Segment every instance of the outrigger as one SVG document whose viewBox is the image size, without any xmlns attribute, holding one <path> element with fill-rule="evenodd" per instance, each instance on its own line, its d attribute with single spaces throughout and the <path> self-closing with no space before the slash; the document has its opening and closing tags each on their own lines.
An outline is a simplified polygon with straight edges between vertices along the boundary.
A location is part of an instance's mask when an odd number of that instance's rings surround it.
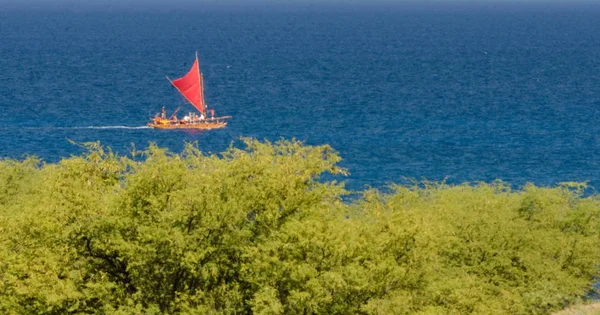
<svg viewBox="0 0 600 315">
<path fill-rule="evenodd" d="M 182 96 L 198 110 L 199 114 L 194 112 L 190 112 L 180 120 L 177 118 L 176 113 L 179 111 L 180 107 L 170 116 L 167 118 L 165 107 L 162 108 L 161 112 L 156 114 L 147 125 L 157 129 L 211 129 L 224 128 L 227 124 L 226 120 L 232 116 L 227 116 L 215 117 L 213 108 L 208 111 L 204 98 L 203 76 L 199 69 L 199 62 L 197 52 L 196 59 L 191 68 L 186 75 L 178 79 L 172 80 L 167 77 L 169 81 L 179 92 Z M 210 117 L 207 117 L 207 113 L 210 113 Z"/>
</svg>

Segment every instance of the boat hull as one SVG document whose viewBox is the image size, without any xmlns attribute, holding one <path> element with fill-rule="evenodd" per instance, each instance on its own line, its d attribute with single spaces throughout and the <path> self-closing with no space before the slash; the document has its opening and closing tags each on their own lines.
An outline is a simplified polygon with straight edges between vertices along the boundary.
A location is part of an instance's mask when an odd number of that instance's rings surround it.
<svg viewBox="0 0 600 315">
<path fill-rule="evenodd" d="M 157 129 L 187 129 L 206 130 L 224 128 L 227 124 L 227 122 L 219 121 L 221 122 L 213 122 L 191 123 L 177 123 L 163 124 L 150 122 L 147 126 Z"/>
</svg>

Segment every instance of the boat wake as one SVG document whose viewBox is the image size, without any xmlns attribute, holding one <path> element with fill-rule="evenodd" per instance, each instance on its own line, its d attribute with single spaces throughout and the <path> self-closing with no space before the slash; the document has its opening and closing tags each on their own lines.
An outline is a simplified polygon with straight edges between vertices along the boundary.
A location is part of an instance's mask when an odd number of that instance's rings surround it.
<svg viewBox="0 0 600 315">
<path fill-rule="evenodd" d="M 21 127 L 15 128 L 17 127 L 7 128 L 0 128 L 0 130 L 12 130 L 16 129 L 23 130 L 62 130 L 85 129 L 149 129 L 149 126 L 126 126 L 116 125 L 114 126 L 80 126 L 58 127 L 47 126 L 43 127 Z"/>
<path fill-rule="evenodd" d="M 147 126 L 84 126 L 80 127 L 69 127 L 71 128 L 66 127 L 63 129 L 148 129 L 151 127 Z"/>
</svg>

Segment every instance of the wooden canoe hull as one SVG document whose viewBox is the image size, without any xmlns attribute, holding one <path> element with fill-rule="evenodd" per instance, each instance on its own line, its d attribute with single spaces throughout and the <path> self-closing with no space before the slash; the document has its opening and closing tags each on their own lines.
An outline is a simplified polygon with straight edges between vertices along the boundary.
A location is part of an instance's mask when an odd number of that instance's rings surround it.
<svg viewBox="0 0 600 315">
<path fill-rule="evenodd" d="M 164 124 L 148 123 L 148 126 L 157 129 L 198 129 L 205 130 L 223 128 L 227 125 L 227 122 L 220 121 L 222 122 L 212 122 L 192 123 L 188 123 L 182 124 L 184 123 Z"/>
<path fill-rule="evenodd" d="M 157 129 L 185 129 L 206 130 L 223 128 L 227 125 L 227 121 L 224 120 L 232 117 L 230 116 L 224 116 L 222 117 L 214 117 L 208 118 L 204 120 L 191 122 L 187 122 L 182 120 L 172 120 L 157 118 L 154 119 L 148 123 L 148 126 Z"/>
</svg>

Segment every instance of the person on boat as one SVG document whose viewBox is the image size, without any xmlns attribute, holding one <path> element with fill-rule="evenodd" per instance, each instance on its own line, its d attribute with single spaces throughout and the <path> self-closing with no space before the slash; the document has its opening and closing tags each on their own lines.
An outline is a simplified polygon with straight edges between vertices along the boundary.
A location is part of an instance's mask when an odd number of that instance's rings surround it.
<svg viewBox="0 0 600 315">
<path fill-rule="evenodd" d="M 199 120 L 202 121 L 205 119 L 204 115 L 201 113 L 199 117 Z"/>
<path fill-rule="evenodd" d="M 161 110 L 161 117 L 162 119 L 166 119 L 166 111 L 164 105 Z"/>
</svg>

